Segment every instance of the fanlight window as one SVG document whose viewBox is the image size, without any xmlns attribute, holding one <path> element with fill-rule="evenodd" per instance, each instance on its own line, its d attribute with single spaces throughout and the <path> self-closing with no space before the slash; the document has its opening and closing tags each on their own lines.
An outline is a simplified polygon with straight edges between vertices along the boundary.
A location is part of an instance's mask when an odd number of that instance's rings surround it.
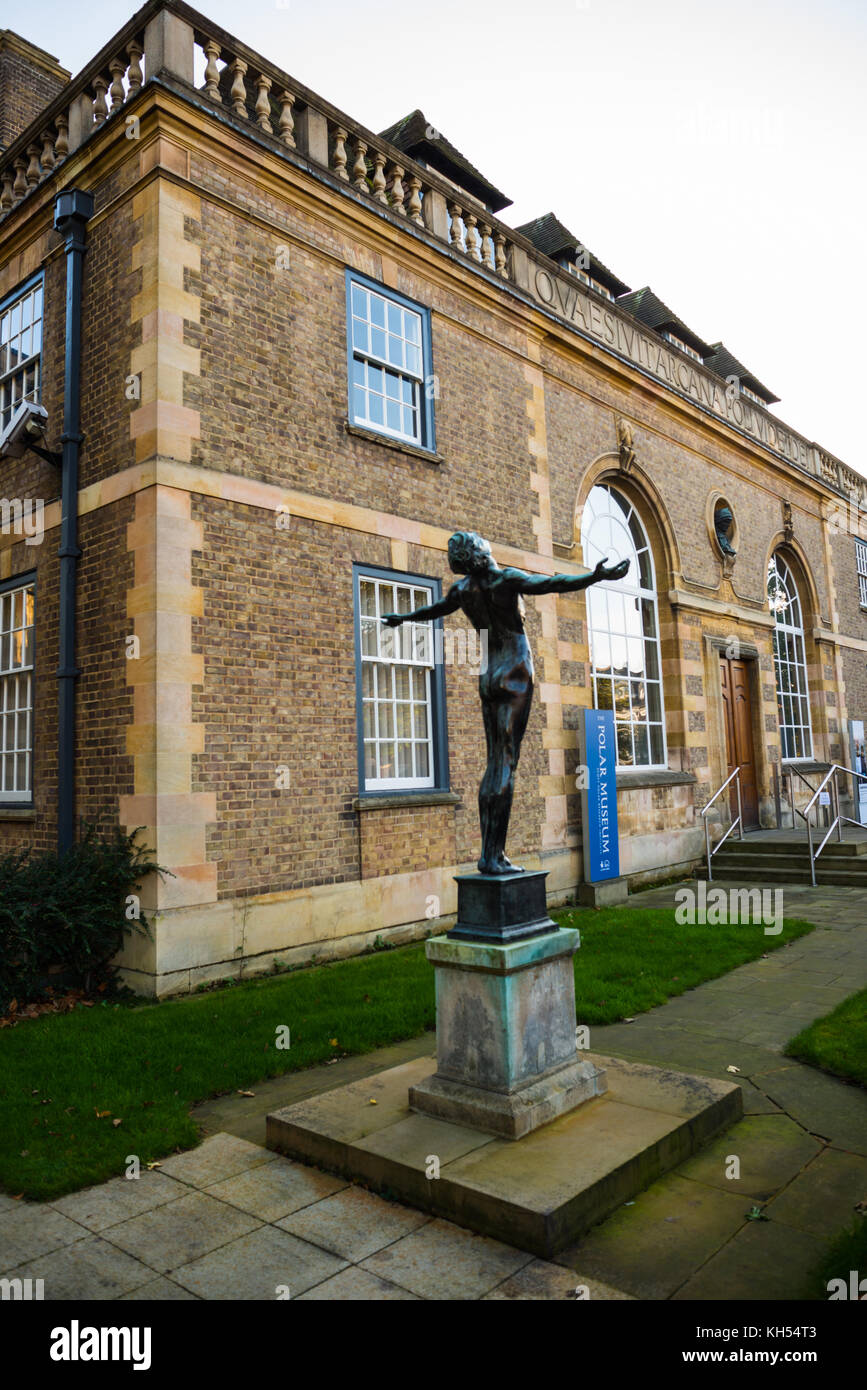
<svg viewBox="0 0 867 1390">
<path fill-rule="evenodd" d="M 630 572 L 621 580 L 596 584 L 586 590 L 594 707 L 614 711 L 619 766 L 667 766 L 657 605 L 652 555 L 641 520 L 630 501 L 609 485 L 597 485 L 590 491 L 583 511 L 581 537 L 584 564 L 592 569 L 606 556 L 611 564 L 629 558 Z"/>
<path fill-rule="evenodd" d="M 775 618 L 774 647 L 775 669 L 782 752 L 784 760 L 812 757 L 812 741 L 802 612 L 800 599 L 793 575 L 782 557 L 776 553 L 771 559 L 768 570 L 768 597 L 771 612 Z"/>
</svg>

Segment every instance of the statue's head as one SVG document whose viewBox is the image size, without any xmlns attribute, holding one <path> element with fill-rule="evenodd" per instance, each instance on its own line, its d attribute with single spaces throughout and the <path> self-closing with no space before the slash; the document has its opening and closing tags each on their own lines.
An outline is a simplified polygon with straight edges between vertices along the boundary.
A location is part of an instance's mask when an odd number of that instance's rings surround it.
<svg viewBox="0 0 867 1390">
<path fill-rule="evenodd" d="M 491 547 L 487 541 L 475 532 L 456 532 L 450 538 L 448 544 L 448 556 L 451 569 L 457 573 L 466 574 L 482 572 L 490 568 L 493 562 Z"/>
</svg>

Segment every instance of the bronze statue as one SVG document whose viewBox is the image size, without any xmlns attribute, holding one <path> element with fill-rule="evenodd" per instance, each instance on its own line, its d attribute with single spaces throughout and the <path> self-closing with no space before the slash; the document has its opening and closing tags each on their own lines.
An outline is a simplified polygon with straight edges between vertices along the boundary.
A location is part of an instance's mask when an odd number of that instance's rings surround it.
<svg viewBox="0 0 867 1390">
<path fill-rule="evenodd" d="M 734 523 L 732 511 L 726 503 L 722 502 L 717 505 L 714 514 L 714 527 L 717 540 L 723 555 L 734 560 L 737 553 L 730 542 Z"/>
<path fill-rule="evenodd" d="M 457 532 L 449 539 L 448 554 L 451 569 L 462 576 L 441 600 L 408 613 L 383 615 L 387 626 L 397 626 L 410 619 L 431 620 L 461 609 L 478 633 L 487 633 L 487 662 L 478 679 L 486 735 L 488 763 L 478 792 L 483 854 L 477 864 L 480 873 L 497 875 L 524 871 L 505 856 L 505 844 L 514 788 L 514 776 L 532 701 L 534 669 L 531 650 L 524 631 L 522 594 L 562 593 L 580 590 L 602 580 L 617 580 L 629 571 L 628 559 L 608 568 L 602 560 L 593 571 L 577 577 L 568 575 L 538 576 L 510 567 L 501 570 L 494 560 L 489 543 L 474 532 Z"/>
</svg>

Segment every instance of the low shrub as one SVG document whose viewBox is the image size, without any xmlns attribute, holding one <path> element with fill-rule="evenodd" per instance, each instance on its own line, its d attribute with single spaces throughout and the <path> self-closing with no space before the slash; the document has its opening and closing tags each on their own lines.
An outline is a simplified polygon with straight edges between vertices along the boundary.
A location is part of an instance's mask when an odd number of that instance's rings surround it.
<svg viewBox="0 0 867 1390">
<path fill-rule="evenodd" d="M 5 1014 L 12 999 L 25 1004 L 40 998 L 52 978 L 59 974 L 61 982 L 92 992 L 111 977 L 111 958 L 118 952 L 128 931 L 150 931 L 136 893 L 145 877 L 152 872 L 163 872 L 137 840 L 138 830 L 127 833 L 116 826 L 101 832 L 96 824 L 86 824 L 77 842 L 65 853 L 18 851 L 0 856 L 0 1012 Z"/>
</svg>

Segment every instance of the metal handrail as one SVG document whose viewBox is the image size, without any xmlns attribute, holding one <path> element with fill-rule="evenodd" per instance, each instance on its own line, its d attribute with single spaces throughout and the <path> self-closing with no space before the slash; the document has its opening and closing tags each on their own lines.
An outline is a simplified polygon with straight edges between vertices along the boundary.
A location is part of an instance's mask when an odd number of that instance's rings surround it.
<svg viewBox="0 0 867 1390">
<path fill-rule="evenodd" d="M 739 764 L 700 811 L 700 815 L 704 818 L 706 842 L 708 881 L 712 883 L 712 859 L 735 829 L 739 829 L 739 839 L 743 841 L 742 799 L 740 779 L 740 766 Z M 738 805 L 738 815 L 711 851 L 710 834 L 707 813 L 716 800 L 729 785 L 736 778 Z"/>
<path fill-rule="evenodd" d="M 798 768 L 790 766 L 784 776 L 788 775 L 789 789 L 789 799 L 792 816 L 792 828 L 795 829 L 795 814 L 799 815 L 806 821 L 806 815 L 795 804 L 793 784 L 792 785 L 793 774 L 797 774 L 811 792 L 815 792 L 815 788 Z"/>
<path fill-rule="evenodd" d="M 841 814 L 839 788 L 837 774 L 841 772 L 867 782 L 867 775 L 863 774 L 839 764 L 832 764 L 802 813 L 807 825 L 808 843 L 812 886 L 816 886 L 815 864 L 836 828 L 838 843 L 843 841 L 843 821 L 858 826 L 862 823 Z M 830 781 L 832 789 L 831 794 L 833 817 L 826 833 L 814 854 L 813 850 L 812 826 L 809 818 L 809 814 L 821 793 Z"/>
</svg>

